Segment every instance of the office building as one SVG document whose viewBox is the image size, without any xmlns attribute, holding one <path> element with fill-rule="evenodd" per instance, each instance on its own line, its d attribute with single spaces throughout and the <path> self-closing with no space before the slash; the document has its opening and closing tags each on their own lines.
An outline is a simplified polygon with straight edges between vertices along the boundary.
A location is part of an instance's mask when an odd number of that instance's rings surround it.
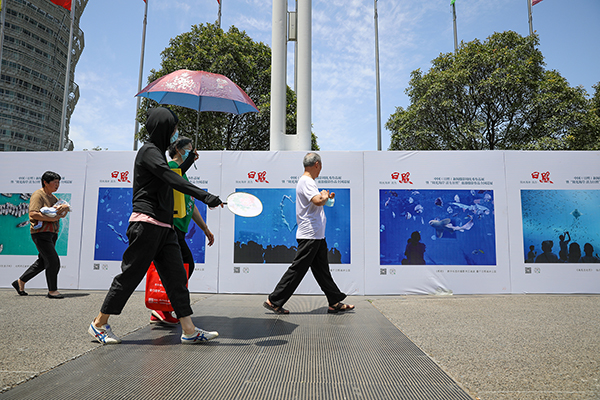
<svg viewBox="0 0 600 400">
<path fill-rule="evenodd" d="M 66 9 L 53 3 L 49 0 L 2 0 L 4 23 L 4 34 L 1 55 L 0 101 L 0 151 L 54 151 L 74 148 L 68 136 L 70 118 L 79 98 L 79 89 L 74 80 L 75 67 L 84 47 L 83 33 L 79 28 L 79 21 L 88 0 L 73 0 L 75 11 L 69 89 L 66 113 L 66 125 L 63 149 L 59 149 L 65 78 L 68 56 L 71 22 L 71 13 Z"/>
</svg>

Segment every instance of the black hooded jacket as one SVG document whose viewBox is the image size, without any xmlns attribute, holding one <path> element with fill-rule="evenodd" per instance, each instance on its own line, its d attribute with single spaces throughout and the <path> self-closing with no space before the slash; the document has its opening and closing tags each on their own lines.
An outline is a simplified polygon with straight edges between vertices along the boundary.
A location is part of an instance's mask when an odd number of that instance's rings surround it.
<svg viewBox="0 0 600 400">
<path fill-rule="evenodd" d="M 133 212 L 143 213 L 161 222 L 169 224 L 173 224 L 173 212 L 174 206 L 173 189 L 192 196 L 205 203 L 210 207 L 215 207 L 221 204 L 221 200 L 216 196 L 198 188 L 180 176 L 169 168 L 166 158 L 165 153 L 170 143 L 170 138 L 173 133 L 178 122 L 177 116 L 170 110 L 162 107 L 149 110 L 146 125 L 149 134 L 150 140 L 141 147 L 136 156 L 134 167 L 133 196 Z"/>
</svg>

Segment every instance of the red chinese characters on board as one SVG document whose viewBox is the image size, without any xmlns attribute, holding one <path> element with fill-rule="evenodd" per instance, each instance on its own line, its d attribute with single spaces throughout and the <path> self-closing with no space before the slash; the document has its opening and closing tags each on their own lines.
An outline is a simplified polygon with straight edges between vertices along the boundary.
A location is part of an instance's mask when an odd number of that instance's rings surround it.
<svg viewBox="0 0 600 400">
<path fill-rule="evenodd" d="M 265 171 L 260 172 L 252 171 L 248 173 L 248 178 L 253 179 L 257 182 L 265 183 L 269 183 L 269 182 L 266 178 L 266 176 L 267 172 Z"/>
<path fill-rule="evenodd" d="M 550 172 L 548 171 L 544 172 L 540 172 L 536 171 L 531 174 L 532 178 L 538 180 L 543 183 L 549 183 L 553 184 L 553 183 L 550 179 Z"/>
<path fill-rule="evenodd" d="M 116 179 L 120 182 L 124 182 L 131 183 L 131 182 L 128 177 L 129 173 L 129 171 L 120 172 L 118 171 L 114 171 L 111 173 L 111 177 Z"/>
<path fill-rule="evenodd" d="M 413 182 L 409 180 L 410 174 L 410 172 L 401 173 L 397 172 L 395 172 L 391 174 L 392 179 L 394 180 L 398 180 L 399 183 L 404 183 L 413 184 Z"/>
</svg>

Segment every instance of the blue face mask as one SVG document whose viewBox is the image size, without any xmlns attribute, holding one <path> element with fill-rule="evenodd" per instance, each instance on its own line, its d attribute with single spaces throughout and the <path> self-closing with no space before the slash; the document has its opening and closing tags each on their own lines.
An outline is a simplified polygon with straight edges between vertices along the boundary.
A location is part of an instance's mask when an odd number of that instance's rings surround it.
<svg viewBox="0 0 600 400">
<path fill-rule="evenodd" d="M 177 141 L 178 137 L 178 130 L 176 130 L 174 134 L 170 139 L 170 143 L 172 144 L 176 142 L 174 141 Z"/>
<path fill-rule="evenodd" d="M 183 161 L 185 161 L 187 158 L 190 152 L 191 151 L 186 149 L 184 154 L 182 156 L 181 154 L 182 160 Z"/>
</svg>

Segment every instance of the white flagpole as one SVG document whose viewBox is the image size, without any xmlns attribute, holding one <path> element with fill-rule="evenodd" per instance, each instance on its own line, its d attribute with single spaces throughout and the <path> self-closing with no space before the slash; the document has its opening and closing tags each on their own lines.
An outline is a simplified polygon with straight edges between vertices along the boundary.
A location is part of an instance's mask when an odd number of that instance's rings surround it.
<svg viewBox="0 0 600 400">
<path fill-rule="evenodd" d="M 458 47 L 457 32 L 456 17 L 455 2 L 452 2 L 453 18 L 453 25 L 454 37 L 454 41 L 455 53 L 457 53 Z"/>
<path fill-rule="evenodd" d="M 138 94 L 142 89 L 143 69 L 145 48 L 146 28 L 147 22 L 148 4 L 149 0 L 145 0 L 145 11 L 143 23 L 143 28 L 141 50 L 140 63 L 138 85 Z M 135 123 L 134 140 L 133 149 L 135 152 L 138 148 L 138 142 L 137 137 L 139 130 L 139 123 L 137 119 L 137 116 L 140 106 L 141 97 L 137 97 L 137 101 L 135 119 Z"/>
<path fill-rule="evenodd" d="M 382 150 L 381 125 L 381 115 L 380 92 L 380 81 L 379 58 L 378 26 L 377 0 L 374 0 L 374 12 L 375 34 L 375 50 L 376 72 L 376 98 L 377 120 L 377 150 L 380 151 Z"/>
<path fill-rule="evenodd" d="M 66 131 L 66 118 L 68 101 L 70 89 L 70 81 L 71 61 L 73 41 L 74 24 L 76 4 L 77 0 L 72 0 L 71 5 L 71 13 L 70 36 L 69 42 L 65 81 L 65 86 L 63 98 L 63 102 L 61 124 L 60 133 L 59 148 L 59 152 L 64 150 Z"/>
<path fill-rule="evenodd" d="M 532 13 L 532 0 L 527 0 L 528 8 L 528 13 L 529 27 L 529 31 L 530 35 L 533 35 Z"/>
<path fill-rule="evenodd" d="M 218 0 L 219 5 L 218 16 L 218 28 L 221 28 L 221 16 L 222 16 L 221 12 L 222 2 L 224 0 Z"/>
</svg>

